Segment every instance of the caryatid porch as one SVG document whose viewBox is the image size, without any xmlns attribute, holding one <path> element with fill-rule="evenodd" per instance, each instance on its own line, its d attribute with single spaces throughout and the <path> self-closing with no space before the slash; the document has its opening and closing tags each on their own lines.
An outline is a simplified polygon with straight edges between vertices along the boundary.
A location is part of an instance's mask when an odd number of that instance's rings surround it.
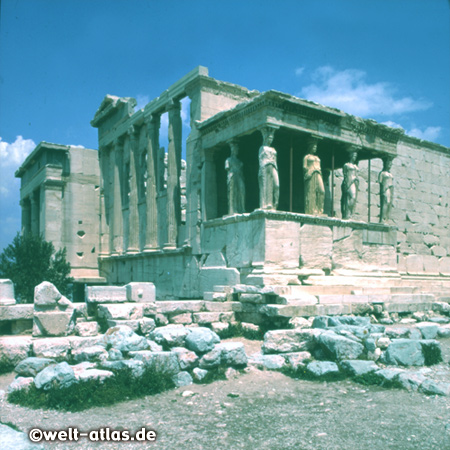
<svg viewBox="0 0 450 450">
<path fill-rule="evenodd" d="M 239 268 L 244 282 L 260 284 L 283 281 L 293 282 L 303 275 L 326 274 L 332 271 L 396 272 L 396 234 L 393 228 L 379 222 L 379 200 L 378 179 L 371 174 L 371 161 L 376 158 L 390 162 L 397 154 L 396 144 L 402 132 L 369 121 L 355 118 L 335 109 L 325 107 L 278 92 L 269 91 L 250 101 L 198 124 L 205 161 L 203 168 L 203 183 L 202 198 L 203 224 L 202 253 L 225 250 L 224 258 L 229 266 Z M 351 205 L 353 216 L 347 220 L 342 220 L 339 203 L 342 196 L 338 177 L 351 166 L 356 174 L 358 161 L 366 161 L 365 174 L 360 174 L 365 184 Z M 308 159 L 312 159 L 321 172 L 321 192 L 317 193 L 319 205 L 313 208 L 309 205 L 305 169 Z M 234 159 L 241 173 L 243 188 L 239 195 L 230 175 L 230 162 Z M 245 205 L 242 211 L 236 211 L 235 204 Z M 357 193 L 358 185 L 351 188 Z M 357 159 L 351 155 L 357 151 Z"/>
</svg>

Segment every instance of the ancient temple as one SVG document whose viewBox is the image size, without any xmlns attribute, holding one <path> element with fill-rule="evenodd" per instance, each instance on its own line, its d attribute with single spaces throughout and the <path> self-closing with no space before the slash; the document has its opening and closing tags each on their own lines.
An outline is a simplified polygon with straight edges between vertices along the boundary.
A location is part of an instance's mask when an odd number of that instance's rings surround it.
<svg viewBox="0 0 450 450">
<path fill-rule="evenodd" d="M 402 278 L 409 276 L 441 279 L 450 275 L 450 152 L 448 148 L 406 136 L 402 129 L 396 129 L 277 91 L 257 92 L 209 77 L 207 68 L 197 67 L 137 112 L 135 99 L 106 96 L 90 124 L 98 129 L 99 141 L 100 185 L 99 264 L 101 274 L 112 284 L 125 284 L 131 281 L 153 281 L 160 297 L 193 298 L 213 290 L 215 286 L 248 285 L 298 285 L 356 276 Z M 182 137 L 181 100 L 190 99 L 190 134 Z M 160 124 L 163 113 L 169 113 L 168 148 L 160 147 Z M 185 185 L 181 185 L 183 139 L 186 151 Z"/>
<path fill-rule="evenodd" d="M 106 281 L 98 275 L 98 241 L 99 175 L 98 156 L 96 150 L 80 147 L 41 142 L 26 159 L 14 176 L 21 179 L 20 201 L 22 212 L 22 234 L 31 233 L 42 236 L 46 240 L 52 242 L 57 250 L 65 247 L 67 251 L 66 259 L 71 265 L 71 276 L 75 279 L 74 297 L 84 298 L 84 284 L 97 284 Z"/>
</svg>

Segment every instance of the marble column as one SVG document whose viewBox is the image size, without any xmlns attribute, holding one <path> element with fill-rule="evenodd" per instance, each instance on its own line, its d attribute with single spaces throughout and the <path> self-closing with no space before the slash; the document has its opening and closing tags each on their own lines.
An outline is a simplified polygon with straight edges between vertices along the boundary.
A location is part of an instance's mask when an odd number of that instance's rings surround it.
<svg viewBox="0 0 450 450">
<path fill-rule="evenodd" d="M 130 154 L 129 156 L 130 160 L 129 167 L 129 185 L 130 189 L 129 194 L 129 218 L 128 231 L 129 235 L 128 240 L 127 253 L 139 253 L 139 226 L 138 203 L 137 174 L 138 153 L 137 142 L 137 136 L 135 128 L 131 126 L 128 131 L 129 137 L 129 150 Z"/>
<path fill-rule="evenodd" d="M 100 180 L 99 211 L 100 211 L 99 230 L 99 256 L 106 256 L 110 254 L 110 222 L 111 224 L 110 198 L 111 194 L 110 189 L 110 153 L 108 148 L 104 147 L 99 147 Z"/>
<path fill-rule="evenodd" d="M 158 160 L 159 142 L 160 115 L 151 115 L 146 122 L 147 134 L 147 169 L 146 192 L 146 227 L 144 252 L 150 252 L 158 249 L 158 219 L 157 196 L 158 192 L 157 185 L 158 171 L 157 164 Z"/>
<path fill-rule="evenodd" d="M 123 163 L 123 144 L 122 139 L 115 139 L 113 146 L 113 152 L 111 155 L 112 177 L 112 223 L 113 227 L 112 234 L 111 254 L 116 255 L 123 253 L 123 220 L 121 182 L 122 178 L 121 173 L 123 169 L 122 165 Z"/>
<path fill-rule="evenodd" d="M 168 147 L 168 168 L 167 191 L 167 227 L 168 233 L 167 238 L 167 242 L 164 247 L 168 249 L 172 249 L 177 248 L 177 242 L 179 227 L 181 224 L 181 191 L 180 186 L 181 164 L 182 131 L 181 112 L 181 106 L 180 102 L 176 100 L 171 100 L 168 110 L 169 114 L 169 123 L 168 136 L 169 140 Z"/>
<path fill-rule="evenodd" d="M 263 145 L 260 147 L 258 155 L 259 161 L 259 171 L 258 175 L 260 195 L 260 209 L 266 209 L 277 210 L 279 199 L 279 179 L 277 163 L 277 154 L 276 149 L 271 146 L 273 141 L 276 128 L 268 126 L 266 126 L 261 129 L 263 140 Z"/>
</svg>

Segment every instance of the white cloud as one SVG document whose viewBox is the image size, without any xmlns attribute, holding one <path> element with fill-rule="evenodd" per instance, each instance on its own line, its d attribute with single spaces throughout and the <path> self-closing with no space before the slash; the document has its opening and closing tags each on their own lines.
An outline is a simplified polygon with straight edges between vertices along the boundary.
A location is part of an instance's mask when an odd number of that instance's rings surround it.
<svg viewBox="0 0 450 450">
<path fill-rule="evenodd" d="M 299 67 L 295 69 L 295 75 L 297 76 L 301 76 L 303 73 L 305 69 L 304 67 Z"/>
<path fill-rule="evenodd" d="M 301 89 L 300 95 L 305 98 L 327 106 L 335 107 L 349 113 L 364 117 L 368 117 L 384 115 L 393 115 L 428 109 L 433 105 L 429 102 L 424 100 L 417 100 L 410 97 L 398 97 L 394 86 L 388 82 L 367 83 L 366 79 L 367 75 L 364 71 L 352 69 L 338 71 L 329 66 L 323 66 L 314 71 L 312 75 L 313 83 Z"/>
<path fill-rule="evenodd" d="M 416 127 L 409 130 L 405 133 L 411 136 L 416 137 L 423 140 L 434 141 L 437 139 L 440 134 L 441 130 L 441 127 L 435 127 L 429 126 L 431 127 L 427 127 L 424 131 Z"/>
<path fill-rule="evenodd" d="M 17 136 L 15 142 L 11 143 L 4 142 L 0 136 L 0 167 L 1 171 L 0 182 L 0 197 L 4 198 L 8 198 L 11 191 L 18 190 L 19 188 L 19 180 L 14 177 L 15 172 L 36 146 L 33 140 L 29 139 L 25 139 L 21 136 Z"/>
<path fill-rule="evenodd" d="M 394 128 L 399 128 L 404 129 L 404 127 L 397 123 L 392 121 L 384 121 L 386 122 L 381 122 L 381 124 Z"/>
<path fill-rule="evenodd" d="M 15 142 L 10 144 L 1 140 L 3 139 L 0 136 L 0 166 L 5 167 L 12 167 L 18 168 L 20 165 L 36 146 L 36 144 L 30 139 L 26 139 L 24 140 L 22 136 L 17 136 Z"/>
</svg>

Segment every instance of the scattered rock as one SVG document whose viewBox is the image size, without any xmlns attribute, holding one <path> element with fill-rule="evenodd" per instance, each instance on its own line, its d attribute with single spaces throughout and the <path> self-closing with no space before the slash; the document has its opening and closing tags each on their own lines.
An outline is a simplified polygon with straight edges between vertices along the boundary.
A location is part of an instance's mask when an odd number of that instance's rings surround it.
<svg viewBox="0 0 450 450">
<path fill-rule="evenodd" d="M 34 382 L 34 378 L 32 377 L 23 377 L 19 376 L 9 385 L 7 390 L 8 394 L 12 392 L 24 389 L 28 389 Z"/>
<path fill-rule="evenodd" d="M 223 343 L 217 344 L 215 348 L 221 351 L 221 364 L 228 366 L 245 366 L 247 363 L 247 357 L 245 352 L 244 345 L 240 342 L 227 342 Z"/>
<path fill-rule="evenodd" d="M 425 376 L 417 372 L 403 372 L 396 377 L 396 381 L 400 384 L 400 386 L 409 391 L 417 391 L 421 384 L 426 380 Z"/>
<path fill-rule="evenodd" d="M 180 371 L 180 372 L 176 374 L 172 377 L 172 381 L 173 381 L 176 387 L 181 387 L 190 385 L 194 382 L 191 376 L 188 372 L 184 371 Z"/>
<path fill-rule="evenodd" d="M 424 339 L 434 339 L 438 336 L 439 326 L 433 323 L 428 322 L 424 322 L 419 324 L 418 323 L 417 327 L 420 331 L 423 338 Z"/>
<path fill-rule="evenodd" d="M 41 371 L 46 367 L 50 365 L 55 363 L 55 360 L 48 358 L 29 357 L 19 363 L 14 369 L 17 374 L 22 377 L 34 377 Z"/>
<path fill-rule="evenodd" d="M 159 344 L 166 348 L 175 347 L 183 347 L 185 343 L 186 336 L 189 334 L 189 330 L 182 325 L 173 324 L 157 328 L 152 332 L 150 333 L 149 338 Z"/>
<path fill-rule="evenodd" d="M 308 363 L 312 361 L 312 354 L 306 351 L 301 352 L 296 352 L 284 354 L 283 355 L 285 359 L 286 363 L 292 370 L 297 371 L 300 369 L 304 369 Z"/>
<path fill-rule="evenodd" d="M 358 359 L 362 354 L 364 350 L 363 345 L 355 341 L 339 335 L 331 331 L 326 331 L 319 335 L 317 339 L 318 342 L 325 354 L 334 360 L 340 361 L 346 359 Z"/>
<path fill-rule="evenodd" d="M 73 370 L 66 361 L 61 363 L 53 365 L 47 367 L 37 374 L 34 381 L 37 388 L 47 390 L 53 387 L 67 387 L 73 384 L 77 381 Z"/>
<path fill-rule="evenodd" d="M 196 381 L 201 381 L 205 378 L 208 373 L 208 371 L 200 368 L 194 368 L 193 371 L 193 376 Z"/>
<path fill-rule="evenodd" d="M 204 327 L 199 327 L 195 328 L 191 328 L 189 333 L 186 337 L 185 342 L 187 348 L 197 353 L 204 353 L 208 352 L 214 348 L 214 345 L 220 342 L 219 336 L 214 332 L 208 328 Z"/>
<path fill-rule="evenodd" d="M 372 361 L 356 360 L 343 360 L 340 365 L 344 372 L 348 373 L 350 376 L 357 377 L 362 377 L 369 374 L 373 373 L 379 369 L 378 365 Z"/>
<path fill-rule="evenodd" d="M 117 349 L 123 352 L 135 351 L 144 350 L 148 348 L 147 340 L 143 337 L 138 335 L 129 327 L 124 325 L 113 327 L 108 329 L 103 338 L 106 345 Z"/>
<path fill-rule="evenodd" d="M 252 355 L 249 359 L 249 363 L 256 366 L 260 369 L 275 370 L 280 370 L 286 365 L 286 361 L 284 357 L 280 355 L 276 355 L 272 354 L 268 355 L 265 355 L 259 352 Z"/>
<path fill-rule="evenodd" d="M 264 341 L 262 347 L 263 354 L 283 353 L 287 353 L 303 351 L 310 351 L 314 345 L 314 337 L 322 333 L 322 331 L 317 329 L 298 329 L 284 330 L 278 330 L 268 331 L 264 336 Z"/>
<path fill-rule="evenodd" d="M 423 381 L 419 388 L 420 391 L 427 395 L 431 395 L 450 396 L 450 383 L 441 382 L 427 379 L 427 380 Z"/>
<path fill-rule="evenodd" d="M 422 346 L 419 341 L 407 339 L 393 339 L 383 356 L 383 362 L 390 365 L 413 366 L 420 366 L 425 364 L 425 358 L 422 351 Z"/>
<path fill-rule="evenodd" d="M 313 361 L 306 366 L 306 370 L 308 374 L 316 378 L 328 377 L 332 377 L 340 375 L 339 368 L 336 363 L 328 361 Z"/>
</svg>

